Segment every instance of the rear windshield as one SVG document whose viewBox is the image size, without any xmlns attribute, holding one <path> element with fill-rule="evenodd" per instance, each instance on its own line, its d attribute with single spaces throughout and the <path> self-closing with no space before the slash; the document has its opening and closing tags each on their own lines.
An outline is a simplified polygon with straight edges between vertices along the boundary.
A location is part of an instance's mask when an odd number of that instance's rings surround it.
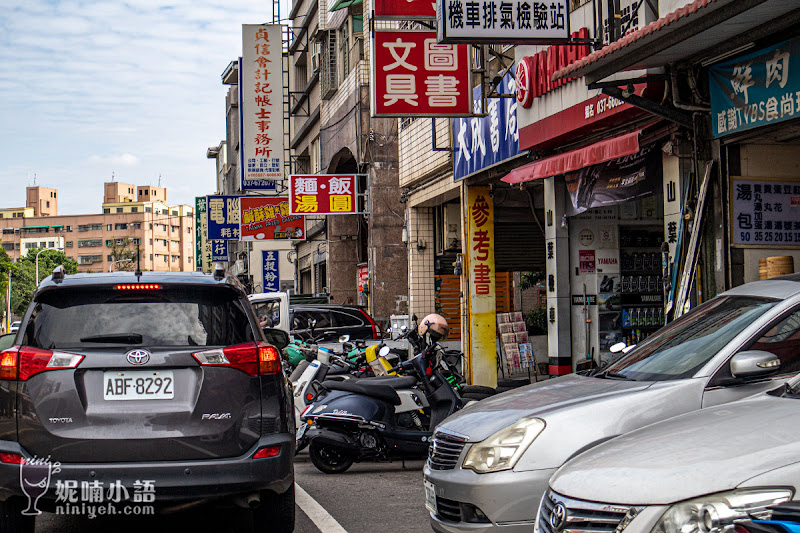
<svg viewBox="0 0 800 533">
<path fill-rule="evenodd" d="M 118 345 L 179 346 L 227 346 L 255 340 L 246 311 L 236 292 L 225 289 L 193 286 L 165 288 L 143 292 L 121 292 L 114 289 L 60 289 L 42 293 L 36 300 L 31 318 L 26 327 L 23 341 L 25 345 L 49 349 L 59 349 Z"/>
</svg>

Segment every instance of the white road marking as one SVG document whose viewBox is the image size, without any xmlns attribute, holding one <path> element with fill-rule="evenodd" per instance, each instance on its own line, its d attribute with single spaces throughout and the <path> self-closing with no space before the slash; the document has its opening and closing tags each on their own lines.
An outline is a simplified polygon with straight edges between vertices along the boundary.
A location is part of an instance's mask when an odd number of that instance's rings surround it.
<svg viewBox="0 0 800 533">
<path fill-rule="evenodd" d="M 312 521 L 322 533 L 348 533 L 345 529 L 315 500 L 297 484 L 295 482 L 295 495 L 296 503 L 300 508 Z"/>
</svg>

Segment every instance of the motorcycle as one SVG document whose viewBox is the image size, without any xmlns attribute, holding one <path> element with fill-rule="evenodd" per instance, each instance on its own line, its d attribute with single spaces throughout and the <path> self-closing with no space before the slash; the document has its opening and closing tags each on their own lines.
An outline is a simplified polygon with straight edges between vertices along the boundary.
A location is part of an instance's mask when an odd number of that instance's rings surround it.
<svg viewBox="0 0 800 533">
<path fill-rule="evenodd" d="M 735 531 L 743 533 L 800 533 L 800 502 L 790 501 L 768 508 L 772 513 L 769 519 L 760 520 L 754 518 L 749 520 L 745 519 L 737 521 Z"/>
<path fill-rule="evenodd" d="M 312 462 L 322 473 L 331 474 L 344 472 L 355 462 L 399 459 L 426 458 L 433 430 L 437 424 L 464 406 L 464 402 L 439 370 L 436 361 L 436 343 L 429 340 L 424 349 L 411 359 L 402 362 L 389 370 L 406 376 L 385 376 L 340 382 L 323 381 L 311 383 L 314 390 L 313 403 L 306 408 L 301 418 L 304 423 L 301 429 L 309 441 L 309 451 Z"/>
</svg>

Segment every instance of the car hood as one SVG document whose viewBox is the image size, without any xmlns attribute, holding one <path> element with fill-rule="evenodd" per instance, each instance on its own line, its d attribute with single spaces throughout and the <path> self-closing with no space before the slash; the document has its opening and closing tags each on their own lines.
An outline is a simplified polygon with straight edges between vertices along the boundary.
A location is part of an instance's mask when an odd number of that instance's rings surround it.
<svg viewBox="0 0 800 533">
<path fill-rule="evenodd" d="M 542 416 L 548 412 L 598 400 L 645 390 L 654 383 L 648 382 L 627 381 L 620 379 L 601 379 L 573 374 L 559 378 L 541 382 L 490 397 L 456 413 L 441 423 L 438 427 L 468 437 L 470 442 L 479 442 L 505 427 L 526 416 Z"/>
<path fill-rule="evenodd" d="M 619 504 L 668 504 L 712 493 L 731 490 L 751 478 L 768 471 L 800 461 L 800 442 L 797 438 L 797 428 L 800 423 L 800 399 L 783 398 L 764 393 L 744 400 L 705 409 L 669 419 L 626 434 L 589 450 L 566 463 L 551 479 L 550 485 L 555 492 L 573 498 Z"/>
</svg>

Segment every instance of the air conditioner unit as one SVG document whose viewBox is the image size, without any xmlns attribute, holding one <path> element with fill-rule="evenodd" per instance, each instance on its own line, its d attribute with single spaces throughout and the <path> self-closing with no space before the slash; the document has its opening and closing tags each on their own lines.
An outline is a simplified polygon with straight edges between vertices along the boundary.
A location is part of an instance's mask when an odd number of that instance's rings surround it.
<svg viewBox="0 0 800 533">
<path fill-rule="evenodd" d="M 459 203 L 449 203 L 442 206 L 442 227 L 440 228 L 442 239 L 441 245 L 443 250 L 454 249 L 460 248 L 461 230 L 461 222 L 460 218 L 461 214 Z"/>
</svg>

